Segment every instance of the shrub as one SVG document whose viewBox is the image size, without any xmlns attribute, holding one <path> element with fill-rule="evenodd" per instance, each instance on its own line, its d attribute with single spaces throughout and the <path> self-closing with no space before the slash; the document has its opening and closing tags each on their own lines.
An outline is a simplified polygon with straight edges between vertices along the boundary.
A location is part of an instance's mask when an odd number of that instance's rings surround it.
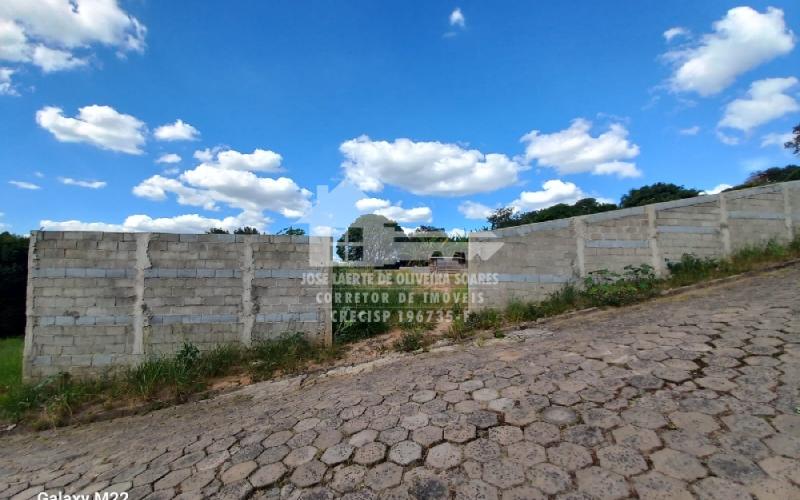
<svg viewBox="0 0 800 500">
<path fill-rule="evenodd" d="M 222 344 L 212 349 L 203 353 L 198 360 L 198 370 L 201 375 L 207 377 L 215 377 L 223 375 L 227 373 L 234 367 L 241 364 L 245 359 L 245 352 L 241 346 L 234 344 Z"/>
<path fill-rule="evenodd" d="M 657 281 L 652 266 L 646 265 L 638 266 L 626 266 L 622 274 L 615 273 L 607 270 L 601 270 L 590 273 L 584 280 L 584 289 L 583 294 L 591 305 L 600 306 L 606 305 L 617 306 L 628 304 L 646 298 L 654 293 Z"/>
<path fill-rule="evenodd" d="M 471 312 L 467 315 L 466 322 L 466 326 L 472 330 L 485 329 L 492 329 L 501 326 L 503 321 L 501 313 L 495 309 L 488 308 L 480 311 Z"/>
<path fill-rule="evenodd" d="M 396 350 L 404 352 L 411 352 L 416 351 L 425 347 L 423 332 L 416 330 L 411 330 L 403 333 L 402 337 L 396 342 L 394 346 Z"/>
<path fill-rule="evenodd" d="M 666 263 L 670 274 L 670 281 L 674 284 L 679 285 L 683 285 L 692 283 L 702 279 L 707 279 L 714 276 L 721 271 L 721 261 L 710 257 L 704 258 L 699 258 L 692 254 L 684 254 L 679 261 Z"/>
</svg>

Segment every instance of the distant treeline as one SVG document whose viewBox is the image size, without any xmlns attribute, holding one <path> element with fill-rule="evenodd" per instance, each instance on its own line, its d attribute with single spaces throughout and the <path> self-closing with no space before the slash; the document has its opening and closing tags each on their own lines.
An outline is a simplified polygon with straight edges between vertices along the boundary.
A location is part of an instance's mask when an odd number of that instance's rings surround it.
<svg viewBox="0 0 800 500">
<path fill-rule="evenodd" d="M 663 183 L 659 182 L 630 190 L 627 194 L 623 195 L 619 204 L 598 202 L 595 198 L 588 198 L 582 199 L 573 204 L 566 204 L 562 203 L 538 210 L 523 212 L 516 211 L 511 207 L 500 208 L 487 218 L 489 225 L 488 229 L 496 229 L 591 214 L 624 208 L 636 207 L 656 203 L 694 197 L 700 195 L 703 191 L 670 183 Z M 748 177 L 745 182 L 726 190 L 730 191 L 744 189 L 773 183 L 800 180 L 800 166 L 790 165 L 782 168 L 777 167 L 755 172 Z"/>
</svg>

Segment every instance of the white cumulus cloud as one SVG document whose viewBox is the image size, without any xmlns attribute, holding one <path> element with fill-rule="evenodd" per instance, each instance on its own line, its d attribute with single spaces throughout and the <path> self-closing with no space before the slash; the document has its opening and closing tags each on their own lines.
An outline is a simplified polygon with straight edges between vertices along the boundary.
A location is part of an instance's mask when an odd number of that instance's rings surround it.
<svg viewBox="0 0 800 500">
<path fill-rule="evenodd" d="M 281 155 L 272 151 L 257 148 L 251 153 L 243 153 L 233 150 L 227 150 L 219 151 L 216 155 L 216 162 L 214 165 L 224 169 L 235 170 L 246 170 L 255 171 L 272 172 L 281 170 L 281 165 L 282 159 Z"/>
<path fill-rule="evenodd" d="M 141 148 L 145 141 L 145 124 L 132 116 L 120 113 L 110 106 L 91 105 L 80 108 L 77 117 L 65 117 L 61 108 L 49 106 L 43 108 L 36 113 L 36 120 L 39 125 L 53 134 L 60 142 L 83 142 L 104 149 L 131 154 L 142 154 Z"/>
<path fill-rule="evenodd" d="M 32 52 L 32 47 L 28 45 L 28 41 L 23 28 L 11 20 L 0 17 L 0 60 L 12 62 L 26 62 L 30 60 Z"/>
<path fill-rule="evenodd" d="M 362 212 L 370 212 L 370 211 L 388 207 L 392 204 L 387 200 L 376 198 L 364 198 L 356 201 L 355 205 L 358 210 Z"/>
<path fill-rule="evenodd" d="M 402 137 L 392 142 L 371 140 L 367 135 L 343 142 L 339 149 L 346 158 L 342 164 L 346 177 L 361 190 L 373 192 L 382 190 L 385 184 L 396 186 L 418 195 L 456 196 L 493 191 L 517 182 L 518 173 L 528 168 L 503 154 L 485 154 L 475 149 L 465 149 L 458 145 L 438 142 L 416 142 Z"/>
<path fill-rule="evenodd" d="M 99 189 L 103 188 L 108 184 L 104 181 L 93 180 L 91 181 L 83 180 L 79 180 L 67 177 L 60 177 L 59 180 L 62 184 L 92 189 Z"/>
<path fill-rule="evenodd" d="M 125 12 L 115 0 L 3 0 L 0 4 L 0 60 L 36 65 L 46 72 L 60 71 L 86 65 L 93 46 L 103 46 L 115 48 L 120 55 L 129 52 L 143 52 L 145 43 L 146 28 L 134 17 Z"/>
<path fill-rule="evenodd" d="M 714 95 L 731 85 L 738 76 L 758 66 L 779 56 L 787 54 L 795 47 L 795 35 L 785 24 L 783 11 L 769 6 L 763 14 L 750 7 L 744 6 L 730 9 L 723 18 L 715 22 L 711 33 L 703 35 L 695 44 L 670 51 L 664 55 L 665 59 L 675 65 L 675 70 L 669 81 L 672 90 L 682 92 L 695 92 L 702 96 Z"/>
<path fill-rule="evenodd" d="M 244 213 L 237 216 L 226 217 L 221 219 L 209 218 L 196 214 L 188 214 L 171 217 L 154 218 L 147 215 L 130 215 L 122 223 L 88 222 L 77 220 L 66 220 L 62 221 L 40 220 L 40 227 L 46 230 L 69 231 L 139 232 L 195 233 L 204 233 L 212 227 L 225 229 L 231 231 L 237 228 L 245 226 L 255 227 L 262 232 L 270 220 L 258 214 Z"/>
<path fill-rule="evenodd" d="M 525 158 L 529 161 L 536 160 L 540 166 L 554 168 L 561 175 L 587 172 L 598 175 L 615 175 L 619 177 L 639 177 L 641 173 L 634 163 L 625 160 L 630 160 L 639 155 L 639 147 L 628 140 L 628 131 L 622 124 L 616 123 L 612 124 L 607 131 L 594 138 L 590 133 L 592 122 L 581 118 L 573 120 L 569 128 L 549 134 L 544 134 L 536 129 L 522 137 L 521 141 L 526 144 Z"/>
<path fill-rule="evenodd" d="M 165 164 L 172 164 L 179 163 L 182 158 L 178 154 L 172 153 L 167 153 L 160 156 L 156 159 L 156 163 Z"/>
<path fill-rule="evenodd" d="M 494 211 L 493 209 L 480 203 L 467 200 L 461 203 L 458 207 L 458 211 L 463 214 L 465 218 L 476 220 L 485 219 L 491 215 Z"/>
<path fill-rule="evenodd" d="M 40 67 L 46 73 L 67 70 L 87 65 L 88 61 L 87 59 L 76 57 L 69 51 L 49 48 L 40 44 L 34 49 L 32 59 L 34 64 Z"/>
<path fill-rule="evenodd" d="M 689 35 L 689 30 L 683 27 L 673 27 L 666 30 L 663 35 L 667 42 L 671 41 L 675 38 Z"/>
<path fill-rule="evenodd" d="M 769 133 L 762 136 L 761 147 L 767 147 L 773 145 L 777 146 L 782 149 L 786 143 L 792 141 L 794 137 L 792 133 Z"/>
<path fill-rule="evenodd" d="M 681 129 L 678 132 L 682 135 L 694 136 L 698 134 L 700 130 L 699 126 L 695 125 L 687 128 Z"/>
<path fill-rule="evenodd" d="M 0 67 L 0 95 L 10 95 L 14 96 L 19 95 L 13 84 L 12 77 L 15 72 L 12 68 Z"/>
<path fill-rule="evenodd" d="M 20 189 L 33 190 L 37 190 L 42 188 L 38 185 L 32 183 L 24 181 L 12 180 L 8 183 Z"/>
<path fill-rule="evenodd" d="M 721 131 L 717 129 L 716 134 L 717 138 L 724 144 L 731 146 L 740 144 L 739 138 L 729 135 L 728 135 Z"/>
<path fill-rule="evenodd" d="M 192 156 L 203 164 L 225 169 L 234 170 L 244 170 L 266 172 L 276 172 L 282 170 L 281 164 L 283 159 L 281 155 L 273 151 L 257 148 L 251 153 L 242 153 L 235 150 L 218 147 L 201 150 L 196 150 Z"/>
<path fill-rule="evenodd" d="M 162 141 L 187 141 L 198 140 L 200 135 L 199 131 L 193 126 L 179 119 L 178 119 L 173 123 L 160 126 L 155 129 L 154 134 L 155 138 Z"/>
<path fill-rule="evenodd" d="M 211 162 L 214 158 L 214 156 L 218 150 L 217 148 L 211 149 L 212 148 L 207 148 L 203 150 L 197 150 L 193 153 L 193 157 L 197 160 L 203 162 Z"/>
<path fill-rule="evenodd" d="M 394 204 L 387 200 L 376 198 L 364 198 L 356 201 L 355 205 L 358 210 L 363 213 L 371 213 L 384 216 L 396 222 L 404 223 L 415 222 L 432 222 L 432 212 L 430 208 L 424 206 L 407 209 L 402 207 L 400 203 Z"/>
<path fill-rule="evenodd" d="M 521 192 L 519 198 L 511 202 L 510 206 L 516 211 L 526 212 L 546 208 L 561 203 L 571 204 L 587 196 L 578 186 L 570 182 L 566 182 L 556 179 L 543 182 L 542 190 L 536 191 L 525 191 Z"/>
<path fill-rule="evenodd" d="M 702 191 L 701 194 L 708 195 L 712 195 L 717 194 L 727 189 L 734 187 L 731 185 L 723 183 L 722 183 L 720 184 L 719 184 L 713 188 L 708 190 Z"/>
<path fill-rule="evenodd" d="M 734 128 L 745 132 L 787 114 L 800 110 L 800 104 L 786 92 L 798 84 L 798 79 L 793 77 L 786 78 L 772 78 L 755 81 L 751 85 L 747 93 L 747 97 L 734 100 L 727 105 L 723 116 L 718 125 L 722 127 Z"/>
<path fill-rule="evenodd" d="M 221 204 L 241 209 L 249 213 L 259 213 L 266 210 L 280 213 L 289 219 L 302 216 L 310 207 L 311 192 L 299 186 L 289 177 L 270 178 L 258 176 L 255 172 L 280 170 L 281 155 L 271 151 L 256 149 L 252 154 L 245 154 L 230 150 L 208 150 L 195 152 L 195 156 L 203 162 L 191 169 L 184 171 L 177 179 L 156 175 L 146 179 L 133 188 L 134 195 L 156 201 L 165 200 L 170 193 L 175 195 L 179 204 L 202 207 L 207 210 L 218 210 Z"/>
<path fill-rule="evenodd" d="M 455 8 L 451 13 L 449 17 L 449 22 L 451 26 L 463 28 L 465 27 L 466 20 L 460 8 Z"/>
</svg>

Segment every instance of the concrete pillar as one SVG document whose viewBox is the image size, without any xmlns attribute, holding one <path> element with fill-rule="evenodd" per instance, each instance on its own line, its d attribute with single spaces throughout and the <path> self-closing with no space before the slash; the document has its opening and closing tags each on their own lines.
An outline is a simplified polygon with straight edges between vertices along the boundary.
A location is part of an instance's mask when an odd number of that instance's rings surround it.
<svg viewBox="0 0 800 500">
<path fill-rule="evenodd" d="M 583 278 L 586 276 L 585 253 L 585 220 L 581 217 L 576 217 L 573 222 L 576 239 L 576 271 L 579 278 Z"/>
<path fill-rule="evenodd" d="M 245 346 L 251 346 L 252 342 L 252 334 L 256 317 L 252 293 L 254 275 L 253 248 L 255 237 L 251 236 L 245 236 L 243 244 L 243 250 L 241 256 L 240 266 L 242 279 L 242 309 L 240 315 L 241 332 L 240 333 L 240 342 Z"/>
<path fill-rule="evenodd" d="M 32 231 L 29 238 L 28 261 L 28 272 L 26 290 L 26 322 L 23 353 L 23 380 L 28 380 L 32 377 L 31 371 L 33 359 L 33 335 L 34 317 L 33 313 L 34 299 L 34 291 L 32 277 L 32 272 L 36 267 L 36 248 L 38 237 L 38 231 Z"/>
<path fill-rule="evenodd" d="M 784 205 L 785 224 L 787 232 L 788 240 L 791 241 L 794 239 L 794 231 L 792 210 L 789 183 L 783 183 L 782 186 Z"/>
<path fill-rule="evenodd" d="M 720 233 L 723 255 L 725 258 L 731 255 L 731 240 L 729 227 L 727 206 L 725 193 L 719 193 L 719 199 L 720 219 L 719 223 L 720 227 Z"/>
<path fill-rule="evenodd" d="M 655 274 L 659 277 L 663 276 L 665 272 L 663 260 L 658 245 L 658 237 L 656 221 L 656 211 L 654 205 L 647 205 L 645 208 L 648 219 L 648 237 L 651 253 L 651 265 L 654 269 Z"/>
<path fill-rule="evenodd" d="M 135 233 L 136 247 L 136 253 L 135 268 L 136 274 L 134 287 L 135 293 L 135 298 L 133 308 L 133 329 L 134 339 L 132 349 L 132 355 L 145 355 L 145 349 L 144 333 L 146 320 L 144 310 L 145 270 L 151 267 L 148 251 L 151 233 Z"/>
</svg>

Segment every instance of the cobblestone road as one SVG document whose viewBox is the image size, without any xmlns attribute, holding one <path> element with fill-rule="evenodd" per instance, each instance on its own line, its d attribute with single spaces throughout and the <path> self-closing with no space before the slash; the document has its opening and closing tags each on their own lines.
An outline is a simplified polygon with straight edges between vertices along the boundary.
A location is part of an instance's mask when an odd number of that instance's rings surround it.
<svg viewBox="0 0 800 500">
<path fill-rule="evenodd" d="M 532 499 L 552 497 L 568 499 L 613 498 L 681 499 L 800 498 L 800 397 L 800 268 L 795 267 L 629 308 L 570 319 L 547 325 L 553 335 L 523 334 L 492 345 L 464 347 L 407 358 L 365 374 L 325 378 L 300 389 L 298 380 L 258 385 L 210 401 L 92 425 L 0 439 L 0 497 L 27 498 L 42 492 L 128 491 L 131 498 L 335 498 L 419 498 Z"/>
</svg>

